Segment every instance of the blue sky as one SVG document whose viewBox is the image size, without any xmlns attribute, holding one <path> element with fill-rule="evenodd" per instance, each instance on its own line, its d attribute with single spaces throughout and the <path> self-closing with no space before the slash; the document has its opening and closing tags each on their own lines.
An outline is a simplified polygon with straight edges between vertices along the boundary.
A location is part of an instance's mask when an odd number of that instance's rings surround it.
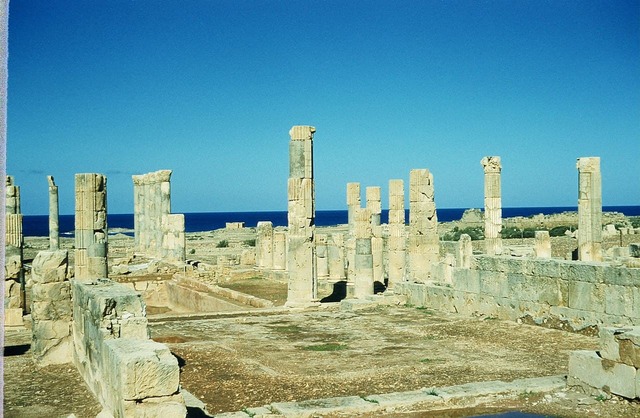
<svg viewBox="0 0 640 418">
<path fill-rule="evenodd" d="M 640 1 L 631 1 L 365 1 L 280 1 L 270 0 L 108 1 L 10 0 L 7 167 L 21 189 L 24 214 L 48 214 L 47 175 L 53 175 L 60 189 L 60 213 L 74 213 L 73 173 L 98 172 L 108 176 L 108 210 L 112 213 L 132 213 L 133 191 L 131 175 L 172 168 L 172 212 L 286 210 L 289 128 L 298 124 L 315 126 L 316 208 L 345 209 L 346 182 L 359 182 L 365 186 L 382 186 L 383 208 L 388 206 L 388 179 L 402 178 L 407 183 L 411 168 L 428 168 L 433 172 L 437 207 L 483 207 L 482 156 L 499 155 L 502 159 L 503 206 L 574 206 L 577 202 L 576 157 L 601 156 L 604 205 L 640 205 Z"/>
</svg>

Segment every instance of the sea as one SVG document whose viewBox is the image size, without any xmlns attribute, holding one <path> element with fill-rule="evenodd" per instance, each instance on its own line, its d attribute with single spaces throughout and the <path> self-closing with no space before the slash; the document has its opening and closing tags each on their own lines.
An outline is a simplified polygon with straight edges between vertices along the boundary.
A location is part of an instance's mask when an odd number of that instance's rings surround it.
<svg viewBox="0 0 640 418">
<path fill-rule="evenodd" d="M 203 232 L 224 228 L 227 222 L 244 222 L 246 227 L 255 227 L 259 221 L 271 221 L 274 226 L 287 226 L 287 211 L 266 211 L 264 212 L 219 212 L 185 213 L 185 232 Z M 503 218 L 521 216 L 526 217 L 539 214 L 545 215 L 577 211 L 577 207 L 516 207 L 502 209 Z M 23 215 L 23 236 L 49 236 L 48 215 Z M 120 233 L 133 237 L 134 225 L 134 214 L 108 214 L 109 235 Z M 333 226 L 348 223 L 348 210 L 316 210 L 315 226 Z M 462 208 L 437 209 L 438 222 L 446 222 L 459 220 L 466 209 Z M 73 237 L 74 233 L 74 215 L 59 215 L 59 231 L 61 236 Z M 640 216 L 640 206 L 603 206 L 603 212 L 618 212 L 628 216 Z M 381 216 L 381 222 L 386 224 L 388 217 L 388 210 L 383 210 Z M 409 219 L 408 209 L 405 219 Z"/>
</svg>

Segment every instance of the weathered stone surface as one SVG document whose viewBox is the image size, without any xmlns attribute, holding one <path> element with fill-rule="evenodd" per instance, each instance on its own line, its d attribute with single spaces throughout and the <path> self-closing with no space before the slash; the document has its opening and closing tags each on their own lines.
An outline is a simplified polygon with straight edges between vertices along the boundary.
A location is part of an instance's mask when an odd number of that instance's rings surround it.
<svg viewBox="0 0 640 418">
<path fill-rule="evenodd" d="M 569 370 L 568 381 L 569 385 L 578 385 L 581 383 L 595 388 L 604 390 L 628 398 L 636 398 L 636 369 L 633 367 L 601 358 L 596 352 L 590 351 L 575 351 L 570 354 L 569 361 Z"/>
<path fill-rule="evenodd" d="M 141 400 L 146 398 L 172 395 L 178 391 L 179 379 L 179 369 L 177 360 L 171 353 L 166 345 L 150 340 L 136 340 L 123 338 L 109 340 L 104 342 L 105 356 L 105 363 L 104 368 L 110 372 L 115 391 L 125 400 Z"/>
<path fill-rule="evenodd" d="M 107 255 L 107 219 L 106 196 L 107 192 L 106 177 L 100 174 L 88 173 L 84 174 L 76 174 L 75 179 L 75 279 L 87 280 L 95 278 L 107 277 L 108 272 Z"/>
<path fill-rule="evenodd" d="M 415 169 L 410 171 L 410 182 L 409 201 L 410 207 L 409 234 L 406 247 L 407 257 L 407 275 L 412 280 L 423 282 L 429 278 L 432 264 L 437 262 L 439 258 L 439 238 L 437 230 L 437 219 L 434 195 L 433 175 L 426 169 Z"/>
<path fill-rule="evenodd" d="M 32 267 L 32 282 L 41 284 L 57 282 L 61 282 L 65 280 L 67 276 L 68 260 L 68 254 L 67 250 L 57 250 L 55 251 L 40 251 L 33 260 Z"/>
</svg>

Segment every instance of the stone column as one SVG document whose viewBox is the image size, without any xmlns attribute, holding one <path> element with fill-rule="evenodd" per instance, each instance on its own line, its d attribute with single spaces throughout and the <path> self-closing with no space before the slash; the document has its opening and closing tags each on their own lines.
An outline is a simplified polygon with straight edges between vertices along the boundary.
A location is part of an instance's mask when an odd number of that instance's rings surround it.
<svg viewBox="0 0 640 418">
<path fill-rule="evenodd" d="M 372 232 L 370 220 L 371 215 L 369 209 L 365 208 L 356 209 L 354 216 L 355 226 L 354 230 L 355 236 L 354 278 L 354 296 L 357 298 L 364 298 L 374 293 L 373 262 L 371 240 Z"/>
<path fill-rule="evenodd" d="M 316 128 L 309 126 L 293 126 L 290 131 L 290 173 L 288 183 L 288 246 L 287 262 L 289 278 L 287 304 L 309 303 L 317 299 L 317 281 L 315 263 L 315 198 L 313 172 L 313 136 Z"/>
<path fill-rule="evenodd" d="M 600 157 L 583 157 L 577 159 L 577 166 L 579 174 L 578 221 L 578 256 L 580 261 L 602 261 L 602 191 L 600 165 Z"/>
<path fill-rule="evenodd" d="M 20 187 L 15 185 L 13 176 L 6 176 L 5 203 L 5 255 L 4 272 L 5 280 L 4 284 L 5 288 L 4 297 L 4 326 L 23 326 L 23 310 L 25 307 L 25 289 L 23 263 L 23 218 L 20 207 Z"/>
<path fill-rule="evenodd" d="M 81 280 L 100 278 L 108 278 L 107 252 L 108 248 L 107 218 L 107 179 L 103 174 L 88 173 L 75 175 L 75 278 Z"/>
<path fill-rule="evenodd" d="M 344 238 L 343 234 L 337 233 L 329 235 L 328 242 L 329 276 L 331 280 L 338 281 L 342 281 L 346 280 L 345 269 L 345 257 Z"/>
<path fill-rule="evenodd" d="M 286 248 L 287 234 L 283 231 L 279 231 L 275 230 L 273 234 L 273 269 L 281 271 L 287 269 L 287 262 L 286 258 L 287 252 Z"/>
<path fill-rule="evenodd" d="M 488 255 L 498 255 L 502 254 L 502 242 L 501 238 L 502 224 L 501 187 L 501 161 L 499 156 L 487 156 L 480 161 L 485 173 L 484 182 L 484 201 L 485 205 L 484 218 L 485 230 L 484 234 L 485 250 Z"/>
<path fill-rule="evenodd" d="M 380 187 L 376 186 L 366 187 L 366 207 L 370 210 L 371 214 L 371 221 L 373 227 L 377 226 L 381 224 L 381 191 Z"/>
<path fill-rule="evenodd" d="M 58 188 L 55 184 L 53 176 L 48 176 L 49 190 L 49 228 L 50 250 L 55 250 L 59 249 L 59 211 Z"/>
<path fill-rule="evenodd" d="M 404 185 L 403 180 L 397 179 L 389 180 L 389 217 L 388 222 L 389 234 L 387 242 L 388 252 L 388 282 L 387 287 L 392 289 L 395 284 L 404 280 L 406 257 L 405 214 Z"/>
<path fill-rule="evenodd" d="M 409 236 L 407 246 L 409 278 L 423 283 L 430 275 L 431 264 L 437 262 L 439 258 L 439 238 L 437 230 L 437 219 L 434 195 L 433 175 L 426 169 L 415 169 L 410 171 L 410 191 L 409 195 L 410 207 L 410 215 Z"/>
<path fill-rule="evenodd" d="M 255 248 L 256 248 L 256 264 L 259 269 L 272 269 L 274 262 L 273 248 L 274 242 L 273 243 L 274 237 L 273 226 L 271 221 L 259 221 L 257 224 L 257 236 Z"/>
<path fill-rule="evenodd" d="M 134 247 L 135 251 L 144 252 L 143 249 L 144 236 L 145 232 L 144 217 L 145 198 L 144 179 L 143 175 L 132 175 L 134 194 Z"/>
<path fill-rule="evenodd" d="M 72 303 L 70 283 L 67 278 L 68 262 L 68 252 L 64 250 L 40 251 L 33 261 L 31 295 L 32 343 L 32 353 L 38 366 L 68 363 L 72 361 L 73 354 L 72 350 L 73 342 L 71 328 L 72 316 Z"/>
<path fill-rule="evenodd" d="M 535 231 L 535 245 L 534 250 L 536 258 L 551 258 L 551 242 L 550 238 L 549 231 Z"/>
<path fill-rule="evenodd" d="M 372 225 L 371 245 L 373 269 L 373 281 L 382 284 L 385 282 L 384 273 L 384 248 L 383 231 L 381 225 Z"/>
</svg>

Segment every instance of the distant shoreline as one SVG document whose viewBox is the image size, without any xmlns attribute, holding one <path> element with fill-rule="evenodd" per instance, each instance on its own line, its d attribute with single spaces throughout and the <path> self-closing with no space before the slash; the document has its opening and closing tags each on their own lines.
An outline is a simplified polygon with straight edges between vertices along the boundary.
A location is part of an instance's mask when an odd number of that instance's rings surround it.
<svg viewBox="0 0 640 418">
<path fill-rule="evenodd" d="M 261 212 L 207 212 L 185 213 L 185 232 L 201 232 L 224 228 L 227 222 L 244 222 L 247 227 L 255 227 L 259 221 L 271 221 L 274 226 L 287 226 L 287 211 L 263 211 Z M 534 216 L 540 214 L 551 215 L 569 212 L 577 212 L 577 207 L 520 207 L 510 208 L 503 208 L 503 218 L 525 217 Z M 23 215 L 23 235 L 37 237 L 48 236 L 48 215 Z M 322 227 L 346 224 L 348 221 L 347 210 L 316 210 L 316 226 Z M 108 223 L 110 232 L 115 232 L 131 234 L 134 227 L 133 214 L 108 214 Z M 468 208 L 444 208 L 437 210 L 438 222 L 444 222 L 458 221 Z M 617 212 L 629 217 L 640 216 L 640 205 L 630 206 L 603 206 L 603 212 Z M 72 236 L 74 231 L 74 215 L 60 215 L 59 220 L 60 236 Z M 388 210 L 384 209 L 382 213 L 382 222 L 387 223 Z M 407 210 L 406 220 L 409 221 L 409 215 Z"/>
</svg>

